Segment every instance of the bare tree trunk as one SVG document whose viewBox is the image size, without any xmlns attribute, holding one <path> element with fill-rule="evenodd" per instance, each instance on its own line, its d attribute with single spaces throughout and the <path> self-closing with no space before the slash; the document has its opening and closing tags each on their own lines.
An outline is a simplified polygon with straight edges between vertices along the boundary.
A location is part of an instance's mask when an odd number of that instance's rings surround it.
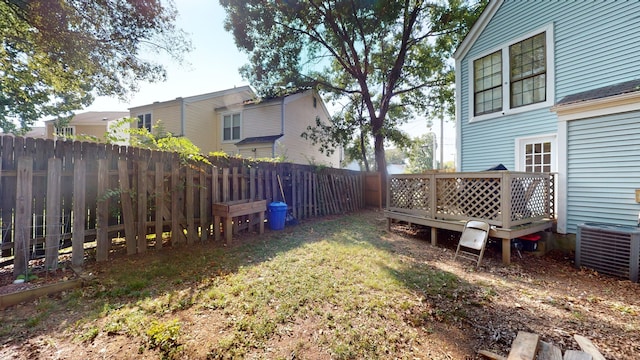
<svg viewBox="0 0 640 360">
<path fill-rule="evenodd" d="M 381 133 L 374 134 L 374 145 L 375 157 L 377 168 L 381 175 L 381 187 L 383 194 L 386 193 L 387 185 L 387 166 L 385 156 L 384 141 L 384 137 Z M 387 198 L 383 197 L 383 206 L 385 206 Z"/>
<path fill-rule="evenodd" d="M 360 135 L 360 144 L 362 157 L 365 167 L 366 172 L 370 172 L 370 168 L 368 160 L 366 153 L 365 140 L 365 134 L 361 130 Z"/>
</svg>

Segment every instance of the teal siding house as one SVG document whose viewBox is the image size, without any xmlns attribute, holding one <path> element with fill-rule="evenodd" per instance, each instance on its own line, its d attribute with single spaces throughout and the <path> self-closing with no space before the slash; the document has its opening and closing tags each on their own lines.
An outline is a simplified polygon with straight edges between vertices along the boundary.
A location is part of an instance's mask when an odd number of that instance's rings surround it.
<svg viewBox="0 0 640 360">
<path fill-rule="evenodd" d="M 505 0 L 490 2 L 454 55 L 456 71 L 457 168 L 463 171 L 481 171 L 501 163 L 511 171 L 556 172 L 557 233 L 576 233 L 578 224 L 591 221 L 630 225 L 638 224 L 640 206 L 640 163 L 640 1 L 522 1 Z"/>
</svg>

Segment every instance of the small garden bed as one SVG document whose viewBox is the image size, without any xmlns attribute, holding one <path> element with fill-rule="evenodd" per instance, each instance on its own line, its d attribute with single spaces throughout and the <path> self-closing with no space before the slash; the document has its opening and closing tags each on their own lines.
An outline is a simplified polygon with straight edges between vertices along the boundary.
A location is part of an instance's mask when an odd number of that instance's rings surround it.
<svg viewBox="0 0 640 360">
<path fill-rule="evenodd" d="M 15 283 L 15 277 L 13 273 L 13 267 L 9 266 L 0 270 L 0 309 L 34 299 L 39 297 L 57 293 L 66 290 L 82 286 L 82 281 L 72 268 L 63 264 L 57 269 L 53 271 L 46 271 L 39 263 L 29 268 L 27 276 L 20 276 L 19 279 L 25 282 Z"/>
</svg>

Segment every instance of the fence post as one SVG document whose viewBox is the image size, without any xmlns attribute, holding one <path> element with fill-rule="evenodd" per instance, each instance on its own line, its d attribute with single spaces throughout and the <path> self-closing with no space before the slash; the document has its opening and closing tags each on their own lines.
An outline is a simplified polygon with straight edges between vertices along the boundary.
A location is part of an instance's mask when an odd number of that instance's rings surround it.
<svg viewBox="0 0 640 360">
<path fill-rule="evenodd" d="M 147 233 L 147 166 L 148 168 L 147 162 L 143 160 L 139 160 L 137 163 L 138 167 L 137 180 L 137 209 L 138 219 L 137 234 L 137 249 L 138 253 L 146 253 L 147 243 L 146 237 Z M 141 158 L 144 156 L 141 153 Z"/>
<path fill-rule="evenodd" d="M 110 248 L 110 241 L 108 237 L 108 209 L 109 199 L 106 195 L 108 180 L 108 164 L 106 159 L 98 159 L 98 170 L 97 191 L 98 195 L 97 212 L 97 238 L 96 261 L 105 261 L 108 259 L 108 255 Z"/>
<path fill-rule="evenodd" d="M 73 184 L 73 209 L 74 217 L 73 222 L 72 245 L 72 266 L 79 267 L 83 265 L 84 255 L 85 228 L 86 212 L 86 160 L 76 158 L 74 161 Z"/>
<path fill-rule="evenodd" d="M 120 197 L 122 208 L 122 213 L 125 231 L 125 238 L 127 251 L 127 255 L 132 255 L 136 253 L 136 238 L 133 208 L 131 196 L 131 189 L 129 180 L 128 165 L 127 160 L 118 160 L 118 167 L 120 190 Z"/>
<path fill-rule="evenodd" d="M 48 160 L 47 173 L 46 202 L 46 229 L 45 252 L 45 268 L 48 270 L 56 270 L 58 263 L 58 250 L 60 238 L 62 233 L 61 204 L 61 179 L 62 159 L 51 158 Z"/>
<path fill-rule="evenodd" d="M 180 184 L 179 186 L 179 177 L 180 167 L 177 156 L 174 154 L 171 161 L 171 186 L 170 190 L 171 194 L 171 242 L 172 246 L 175 246 L 184 240 L 184 235 L 180 226 L 179 211 L 179 192 L 183 192 L 184 190 Z"/>
<path fill-rule="evenodd" d="M 199 203 L 200 211 L 199 221 L 200 227 L 200 241 L 203 242 L 207 240 L 209 232 L 211 218 L 208 213 L 207 200 L 209 197 L 208 195 L 210 187 L 206 185 L 207 167 L 199 169 L 199 193 L 200 205 Z"/>
<path fill-rule="evenodd" d="M 155 241 L 155 249 L 161 249 L 163 240 L 162 236 L 163 234 L 163 220 L 164 216 L 167 212 L 165 208 L 166 206 L 164 200 L 165 193 L 164 180 L 164 163 L 159 161 L 155 163 L 155 195 L 154 199 L 155 205 L 155 232 L 156 236 Z"/>
<path fill-rule="evenodd" d="M 221 217 L 213 215 L 213 204 L 220 202 L 220 194 L 219 175 L 219 171 L 217 166 L 212 166 L 212 180 L 211 184 L 212 194 L 212 199 L 211 210 L 213 217 L 214 221 L 213 219 L 214 240 L 219 242 L 220 238 L 220 227 Z"/>
<path fill-rule="evenodd" d="M 186 209 L 187 231 L 187 241 L 188 245 L 192 245 L 197 239 L 194 220 L 194 170 L 190 165 L 186 165 L 186 174 L 185 205 Z"/>
<path fill-rule="evenodd" d="M 28 263 L 28 246 L 31 237 L 29 230 L 31 225 L 32 207 L 32 192 L 33 170 L 33 158 L 20 157 L 18 161 L 16 191 L 15 230 L 14 249 L 14 268 L 13 275 L 17 276 L 26 272 Z"/>
<path fill-rule="evenodd" d="M 226 202 L 230 201 L 229 192 L 230 192 L 229 183 L 229 168 L 223 168 L 222 171 L 222 202 Z"/>
</svg>

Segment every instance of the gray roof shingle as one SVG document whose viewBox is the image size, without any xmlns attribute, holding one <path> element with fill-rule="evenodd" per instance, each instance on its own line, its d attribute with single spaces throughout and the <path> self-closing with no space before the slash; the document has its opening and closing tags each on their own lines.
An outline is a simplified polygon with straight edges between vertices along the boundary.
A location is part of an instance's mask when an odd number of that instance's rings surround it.
<svg viewBox="0 0 640 360">
<path fill-rule="evenodd" d="M 598 99 L 600 99 L 632 92 L 640 91 L 640 79 L 636 79 L 628 81 L 595 89 L 594 89 L 570 95 L 566 96 L 559 101 L 556 105 L 563 105 Z"/>
</svg>

